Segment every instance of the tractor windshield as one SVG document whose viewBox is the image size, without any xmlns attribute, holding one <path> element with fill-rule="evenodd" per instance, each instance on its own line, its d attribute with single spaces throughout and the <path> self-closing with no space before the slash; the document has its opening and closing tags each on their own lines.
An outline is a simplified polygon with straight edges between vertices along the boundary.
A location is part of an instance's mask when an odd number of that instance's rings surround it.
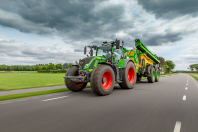
<svg viewBox="0 0 198 132">
<path fill-rule="evenodd" d="M 116 48 L 115 46 L 114 49 L 114 60 L 115 62 L 119 62 L 121 60 L 122 56 L 122 49 L 121 48 L 117 49 Z"/>
<path fill-rule="evenodd" d="M 97 52 L 97 56 L 103 56 L 109 61 L 111 61 L 111 55 L 112 49 L 111 45 L 106 45 L 108 46 L 103 46 L 99 47 Z"/>
</svg>

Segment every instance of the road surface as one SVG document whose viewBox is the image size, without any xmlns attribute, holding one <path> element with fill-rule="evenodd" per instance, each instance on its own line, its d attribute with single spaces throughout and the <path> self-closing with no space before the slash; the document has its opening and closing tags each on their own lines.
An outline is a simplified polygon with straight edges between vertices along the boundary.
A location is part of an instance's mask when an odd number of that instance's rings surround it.
<svg viewBox="0 0 198 132">
<path fill-rule="evenodd" d="M 96 96 L 90 89 L 86 89 L 81 92 L 66 92 L 20 99 L 0 102 L 0 132 L 79 132 L 153 132 L 198 132 L 198 84 L 191 76 L 184 74 L 174 75 L 160 78 L 160 82 L 154 83 L 148 83 L 144 81 L 136 83 L 135 88 L 131 90 L 122 90 L 117 84 L 115 87 L 111 95 L 105 96 Z"/>
</svg>

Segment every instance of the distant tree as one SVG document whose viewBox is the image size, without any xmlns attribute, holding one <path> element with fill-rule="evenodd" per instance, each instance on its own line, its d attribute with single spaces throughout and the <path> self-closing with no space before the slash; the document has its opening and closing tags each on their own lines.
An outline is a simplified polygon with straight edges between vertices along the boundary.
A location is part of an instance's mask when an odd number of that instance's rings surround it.
<svg viewBox="0 0 198 132">
<path fill-rule="evenodd" d="M 40 68 L 37 64 L 35 67 L 35 70 L 39 71 L 40 69 Z"/>
<path fill-rule="evenodd" d="M 198 74 L 198 64 L 195 64 L 194 67 L 197 71 Z"/>
<path fill-rule="evenodd" d="M 41 68 L 42 70 L 46 70 L 47 68 L 46 64 L 45 66 L 44 64 Z"/>
<path fill-rule="evenodd" d="M 167 65 L 163 65 L 163 68 L 165 72 L 168 72 L 169 66 Z"/>
<path fill-rule="evenodd" d="M 7 65 L 3 64 L 2 67 L 3 72 L 5 70 L 6 72 L 7 68 Z"/>
<path fill-rule="evenodd" d="M 14 71 L 14 66 L 10 66 L 11 71 Z"/>
<path fill-rule="evenodd" d="M 64 64 L 63 65 L 63 69 L 68 69 L 68 64 L 66 63 Z"/>
<path fill-rule="evenodd" d="M 23 66 L 19 65 L 18 68 L 19 71 L 23 71 Z"/>
<path fill-rule="evenodd" d="M 193 64 L 192 66 L 191 64 L 189 67 L 192 72 L 193 72 L 194 68 Z"/>
<path fill-rule="evenodd" d="M 32 67 L 31 69 L 31 66 L 27 65 L 26 67 L 25 65 L 26 71 L 31 71 Z"/>
<path fill-rule="evenodd" d="M 62 69 L 63 67 L 63 65 L 61 64 L 56 64 L 56 68 L 58 69 Z"/>
<path fill-rule="evenodd" d="M 196 69 L 198 66 L 198 64 L 191 64 L 189 67 L 193 73 L 193 70 L 198 70 Z"/>
<path fill-rule="evenodd" d="M 68 68 L 71 68 L 73 64 L 71 63 L 70 62 Z"/>
<path fill-rule="evenodd" d="M 160 67 L 161 71 L 165 70 L 163 69 L 163 65 L 166 65 L 165 59 L 162 57 L 158 57 L 158 59 L 160 62 Z"/>
<path fill-rule="evenodd" d="M 7 70 L 6 68 L 7 71 L 11 71 L 11 66 L 7 66 Z"/>
<path fill-rule="evenodd" d="M 49 68 L 50 72 L 51 74 L 51 70 L 55 68 L 55 65 L 51 63 L 49 63 L 47 67 L 48 70 Z"/>
<path fill-rule="evenodd" d="M 167 60 L 166 63 L 167 66 L 168 64 L 168 68 L 166 70 L 168 73 L 174 69 L 175 68 L 175 64 L 170 60 Z"/>
</svg>

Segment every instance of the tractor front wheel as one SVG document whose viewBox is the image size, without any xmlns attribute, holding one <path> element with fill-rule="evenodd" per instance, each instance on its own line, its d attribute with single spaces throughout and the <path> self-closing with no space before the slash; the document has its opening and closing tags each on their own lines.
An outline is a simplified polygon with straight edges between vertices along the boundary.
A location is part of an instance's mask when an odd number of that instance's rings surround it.
<svg viewBox="0 0 198 132">
<path fill-rule="evenodd" d="M 119 83 L 119 86 L 123 89 L 131 89 L 135 86 L 136 80 L 137 79 L 136 76 L 136 70 L 135 66 L 133 62 L 129 61 L 126 67 L 126 68 L 123 69 L 122 76 L 122 83 Z"/>
<path fill-rule="evenodd" d="M 82 90 L 86 87 L 87 83 L 88 82 L 75 82 L 67 78 L 65 78 L 65 84 L 68 89 L 74 92 L 77 92 Z M 65 76 L 78 76 L 78 72 L 79 68 L 76 66 L 74 66 L 67 71 Z"/>
<path fill-rule="evenodd" d="M 107 95 L 111 93 L 114 87 L 115 81 L 115 75 L 113 70 L 110 66 L 106 65 L 100 65 L 92 72 L 91 79 L 91 88 L 94 93 L 98 95 Z"/>
</svg>

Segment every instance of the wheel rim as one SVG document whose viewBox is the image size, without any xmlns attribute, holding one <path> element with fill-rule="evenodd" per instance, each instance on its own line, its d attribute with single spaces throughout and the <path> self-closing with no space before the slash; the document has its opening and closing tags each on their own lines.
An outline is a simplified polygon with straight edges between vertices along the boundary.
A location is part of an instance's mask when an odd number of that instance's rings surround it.
<svg viewBox="0 0 198 132">
<path fill-rule="evenodd" d="M 74 84 L 78 86 L 82 86 L 84 83 L 85 82 L 75 82 L 74 80 Z M 77 74 L 74 76 L 78 76 L 80 74 Z"/>
<path fill-rule="evenodd" d="M 153 71 L 153 80 L 155 80 L 155 71 Z"/>
<path fill-rule="evenodd" d="M 128 79 L 130 83 L 133 83 L 135 78 L 135 73 L 133 68 L 131 66 L 128 71 Z"/>
<path fill-rule="evenodd" d="M 102 83 L 103 88 L 106 90 L 110 89 L 110 88 L 112 84 L 112 79 L 113 81 L 112 77 L 112 74 L 108 71 L 107 71 L 103 73 L 101 81 Z"/>
</svg>

